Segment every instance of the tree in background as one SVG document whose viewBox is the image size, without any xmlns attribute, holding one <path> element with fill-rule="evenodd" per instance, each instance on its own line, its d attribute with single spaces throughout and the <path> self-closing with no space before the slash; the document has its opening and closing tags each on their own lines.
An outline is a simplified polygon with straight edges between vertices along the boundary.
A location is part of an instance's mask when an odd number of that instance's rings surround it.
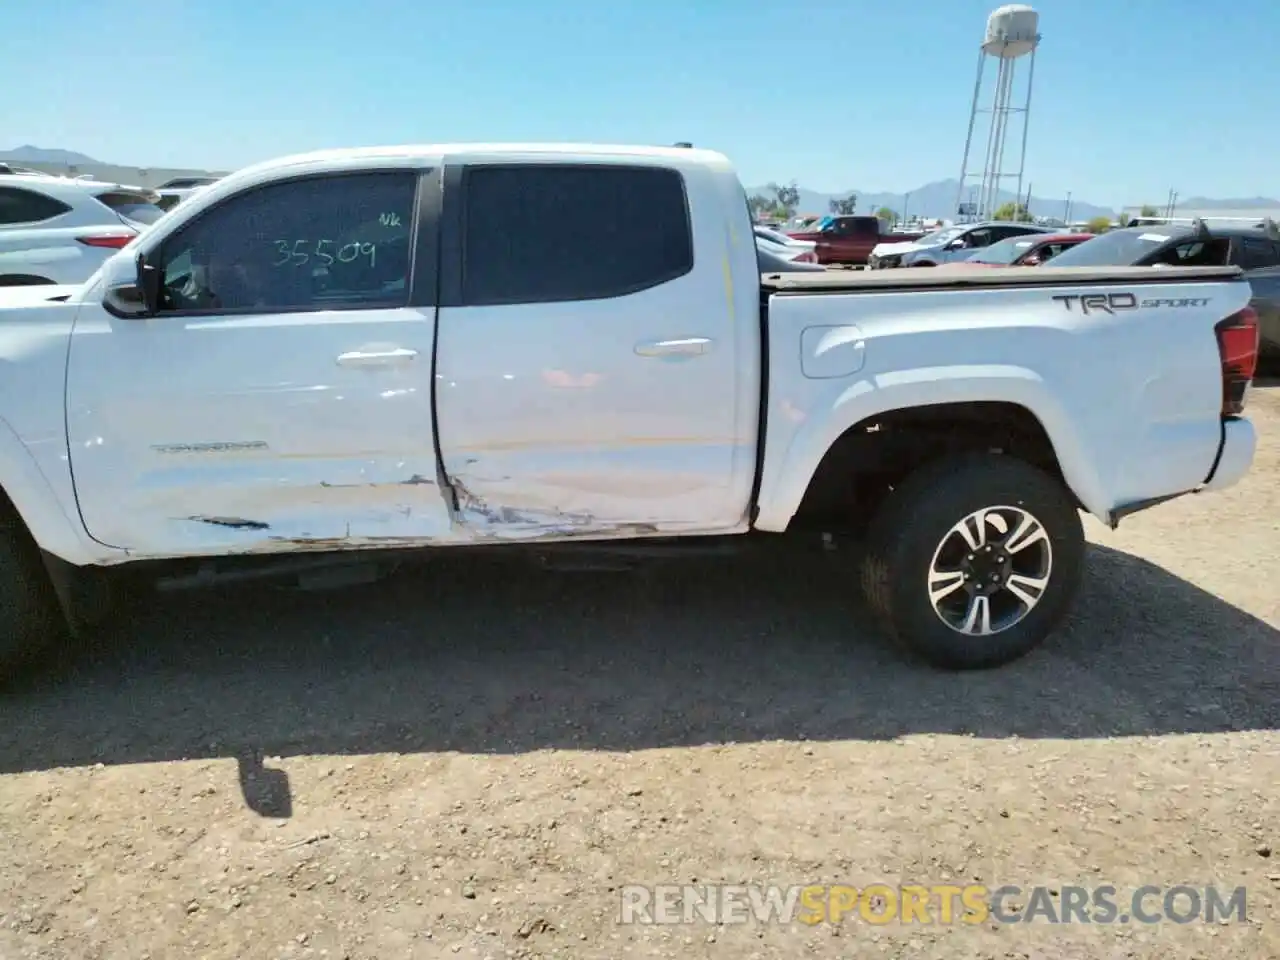
<svg viewBox="0 0 1280 960">
<path fill-rule="evenodd" d="M 1002 205 L 995 211 L 993 219 L 1000 221 L 1012 221 L 1029 222 L 1033 220 L 1025 204 L 1017 203 L 1010 201 Z"/>
<path fill-rule="evenodd" d="M 756 194 L 748 198 L 748 205 L 754 220 L 759 220 L 773 215 L 774 202 L 772 199 L 760 194 Z"/>
<path fill-rule="evenodd" d="M 1143 218 L 1151 218 L 1160 216 L 1159 212 L 1153 205 L 1142 205 L 1139 216 Z"/>
<path fill-rule="evenodd" d="M 896 223 L 899 218 L 899 214 L 887 207 L 883 206 L 876 211 L 875 215 L 879 220 L 884 221 L 890 224 Z"/>
<path fill-rule="evenodd" d="M 771 181 L 765 188 L 774 195 L 774 214 L 782 219 L 789 219 L 794 214 L 799 202 L 799 191 L 794 179 L 789 185 L 781 186 Z"/>
<path fill-rule="evenodd" d="M 842 215 L 851 215 L 856 213 L 857 198 L 856 194 L 851 194 L 843 198 L 832 198 L 829 202 L 829 209 L 831 213 Z"/>
<path fill-rule="evenodd" d="M 1097 216 L 1089 220 L 1086 225 L 1087 232 L 1094 234 L 1101 234 L 1107 232 L 1111 227 L 1111 219 L 1105 216 Z"/>
</svg>

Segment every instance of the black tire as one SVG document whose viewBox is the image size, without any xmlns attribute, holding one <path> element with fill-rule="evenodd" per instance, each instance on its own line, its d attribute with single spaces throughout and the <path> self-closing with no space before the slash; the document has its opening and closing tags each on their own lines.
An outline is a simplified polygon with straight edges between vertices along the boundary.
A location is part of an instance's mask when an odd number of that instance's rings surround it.
<svg viewBox="0 0 1280 960">
<path fill-rule="evenodd" d="M 1022 657 L 1041 643 L 1069 612 L 1082 577 L 1085 544 L 1082 525 L 1075 503 L 1060 481 L 1031 465 L 1003 454 L 973 454 L 931 463 L 912 474 L 892 490 L 871 522 L 861 573 L 863 591 L 872 610 L 887 632 L 907 649 L 934 667 L 952 670 L 981 669 L 999 666 Z M 935 554 L 955 524 L 979 510 L 1007 505 L 1027 512 L 1042 525 L 1050 552 L 1037 545 L 1038 555 L 1049 557 L 1049 581 L 1022 620 L 983 636 L 969 635 L 947 624 L 930 599 L 929 576 Z M 948 604 L 968 604 L 973 595 L 967 583 Z M 1018 607 L 1015 596 L 1002 594 L 1000 601 Z M 989 612 L 998 600 L 990 599 L 984 605 Z"/>
<path fill-rule="evenodd" d="M 66 624 L 50 580 L 43 566 L 39 550 L 20 521 L 6 517 L 0 519 L 0 679 L 4 679 L 52 643 L 66 636 Z"/>
</svg>

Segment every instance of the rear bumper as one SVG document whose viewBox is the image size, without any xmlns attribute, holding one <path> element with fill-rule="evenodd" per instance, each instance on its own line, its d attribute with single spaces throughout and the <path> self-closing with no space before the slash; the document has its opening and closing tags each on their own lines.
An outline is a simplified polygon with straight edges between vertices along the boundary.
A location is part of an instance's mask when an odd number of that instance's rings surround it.
<svg viewBox="0 0 1280 960">
<path fill-rule="evenodd" d="M 1245 418 L 1231 418 L 1223 422 L 1223 440 L 1220 455 L 1214 469 L 1203 485 L 1200 491 L 1214 491 L 1228 488 L 1239 482 L 1250 469 L 1256 452 L 1257 442 L 1256 430 L 1252 422 Z"/>
<path fill-rule="evenodd" d="M 1243 418 L 1233 418 L 1222 421 L 1222 441 L 1218 457 L 1204 483 L 1195 489 L 1148 499 L 1124 505 L 1113 510 L 1106 521 L 1114 530 L 1123 519 L 1191 493 L 1210 492 L 1224 490 L 1238 483 L 1250 469 L 1255 455 L 1257 443 L 1256 431 L 1251 421 Z"/>
</svg>

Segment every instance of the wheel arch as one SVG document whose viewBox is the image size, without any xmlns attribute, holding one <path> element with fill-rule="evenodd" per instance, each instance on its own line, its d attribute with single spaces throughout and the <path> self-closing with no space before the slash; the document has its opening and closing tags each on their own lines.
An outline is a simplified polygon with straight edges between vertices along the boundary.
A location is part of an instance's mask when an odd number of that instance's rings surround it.
<svg viewBox="0 0 1280 960">
<path fill-rule="evenodd" d="M 878 386 L 865 379 L 847 389 L 823 415 L 805 418 L 765 477 L 772 482 L 763 485 L 757 529 L 783 532 L 805 507 L 806 515 L 815 502 L 829 497 L 842 478 L 875 476 L 889 482 L 935 458 L 965 450 L 996 448 L 1025 458 L 1060 478 L 1082 509 L 1108 523 L 1112 504 L 1107 500 L 1101 480 L 1067 414 L 1034 372 L 1021 368 L 985 368 L 979 373 L 934 368 L 885 378 Z M 933 442 L 951 437 L 956 443 Z"/>
</svg>

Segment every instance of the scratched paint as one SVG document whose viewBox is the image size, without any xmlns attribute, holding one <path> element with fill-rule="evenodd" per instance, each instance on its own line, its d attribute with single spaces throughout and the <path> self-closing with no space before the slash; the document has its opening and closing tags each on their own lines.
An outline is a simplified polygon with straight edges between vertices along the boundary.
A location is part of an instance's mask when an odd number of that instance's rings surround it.
<svg viewBox="0 0 1280 960">
<path fill-rule="evenodd" d="M 264 522 L 232 517 L 220 517 L 192 516 L 191 520 L 216 526 L 247 530 L 268 530 L 270 525 Z"/>
<path fill-rule="evenodd" d="M 663 532 L 659 525 L 643 521 L 601 521 L 586 511 L 577 512 L 497 503 L 474 494 L 462 480 L 453 477 L 450 482 L 456 498 L 455 520 L 471 541 L 556 541 L 578 538 L 618 538 L 656 535 Z"/>
</svg>

